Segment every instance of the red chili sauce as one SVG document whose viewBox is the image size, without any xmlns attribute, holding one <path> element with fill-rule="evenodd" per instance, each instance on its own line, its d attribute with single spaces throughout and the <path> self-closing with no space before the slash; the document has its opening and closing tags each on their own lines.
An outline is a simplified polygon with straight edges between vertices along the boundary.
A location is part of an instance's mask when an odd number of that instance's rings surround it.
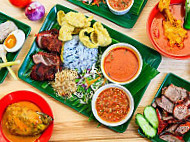
<svg viewBox="0 0 190 142">
<path fill-rule="evenodd" d="M 109 3 L 112 8 L 116 10 L 121 11 L 126 9 L 132 4 L 132 0 L 109 0 Z"/>
<path fill-rule="evenodd" d="M 99 117 L 105 121 L 112 123 L 117 122 L 119 122 L 124 119 L 127 115 L 130 109 L 130 103 L 127 94 L 122 90 L 118 88 L 108 88 L 100 93 L 96 101 L 96 109 Z"/>
</svg>

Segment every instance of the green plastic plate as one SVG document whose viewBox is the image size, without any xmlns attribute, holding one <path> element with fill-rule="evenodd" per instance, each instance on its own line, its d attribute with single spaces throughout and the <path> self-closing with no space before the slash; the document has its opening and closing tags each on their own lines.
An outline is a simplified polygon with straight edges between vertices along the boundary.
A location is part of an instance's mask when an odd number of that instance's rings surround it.
<svg viewBox="0 0 190 142">
<path fill-rule="evenodd" d="M 156 98 L 161 96 L 162 88 L 169 86 L 171 84 L 173 84 L 180 87 L 184 88 L 189 91 L 190 91 L 190 82 L 187 81 L 171 73 L 167 74 L 167 75 L 164 80 L 156 94 L 154 99 L 153 99 L 152 103 L 154 102 Z M 184 135 L 184 138 L 185 142 L 190 142 L 190 131 Z M 159 138 L 157 134 L 156 137 L 151 139 L 150 140 L 154 142 L 165 142 L 165 141 Z M 141 136 L 145 137 L 145 136 L 141 129 L 139 127 L 138 132 Z"/>
<path fill-rule="evenodd" d="M 138 13 L 136 14 L 135 15 L 136 8 L 133 8 L 137 6 L 138 8 L 139 4 L 138 6 L 139 1 L 143 1 L 141 0 L 135 0 L 134 5 L 128 13 L 124 15 L 120 16 L 113 14 L 109 9 L 107 5 L 108 4 L 101 3 L 99 7 L 95 5 L 93 5 L 93 6 L 82 3 L 80 0 L 68 0 L 68 1 L 85 9 L 100 16 L 105 18 L 115 23 L 120 26 L 127 28 L 132 28 L 135 24 L 137 20 L 140 15 L 141 12 L 146 4 L 148 0 L 144 0 L 140 9 Z"/>
<path fill-rule="evenodd" d="M 91 118 L 92 116 L 91 117 L 92 112 L 89 116 L 89 112 L 91 112 L 91 108 L 86 105 L 82 106 L 79 104 L 78 106 L 78 99 L 72 99 L 74 100 L 69 99 L 65 99 L 62 97 L 57 96 L 55 92 L 52 88 L 47 82 L 43 82 L 35 81 L 30 78 L 30 75 L 31 69 L 34 64 L 31 56 L 40 50 L 37 46 L 36 42 L 34 42 L 20 69 L 19 72 L 19 77 L 26 82 L 30 84 L 38 89 L 54 98 L 59 101 L 70 107 L 83 114 Z M 156 68 L 158 67 L 161 61 L 161 55 L 156 51 L 148 47 L 129 37 L 110 28 L 104 25 L 104 26 L 108 31 L 113 40 L 116 40 L 120 42 L 126 42 L 136 47 L 141 54 L 144 61 L 151 66 L 151 67 Z M 43 31 L 55 28 L 58 26 L 56 18 L 57 14 L 56 15 L 57 11 L 62 10 L 67 13 L 67 12 L 74 11 L 72 10 L 60 5 L 57 5 L 52 8 L 47 17 L 40 31 Z M 135 111 L 145 91 L 147 86 L 146 86 L 135 94 L 134 100 L 135 104 Z M 129 121 L 122 125 L 117 127 L 109 127 L 109 128 L 121 133 L 125 131 L 130 121 L 129 119 Z"/>
<path fill-rule="evenodd" d="M 25 34 L 26 39 L 30 33 L 31 29 L 31 27 L 13 18 L 8 16 L 5 14 L 1 12 L 0 13 L 0 24 L 6 22 L 7 20 L 12 21 L 16 24 L 18 28 L 22 30 Z M 0 68 L 0 83 L 2 83 L 7 75 L 8 74 L 8 70 L 6 68 L 2 68 L 1 70 Z M 7 53 L 7 60 L 10 61 L 14 61 L 18 55 L 20 51 L 20 50 L 14 53 Z M 0 62 L 2 62 L 1 58 L 0 57 Z"/>
</svg>

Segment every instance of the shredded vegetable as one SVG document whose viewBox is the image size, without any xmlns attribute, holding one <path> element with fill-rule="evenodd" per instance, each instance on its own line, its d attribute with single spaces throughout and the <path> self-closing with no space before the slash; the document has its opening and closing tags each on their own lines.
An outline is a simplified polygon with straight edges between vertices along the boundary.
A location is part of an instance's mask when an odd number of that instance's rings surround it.
<svg viewBox="0 0 190 142">
<path fill-rule="evenodd" d="M 83 0 L 81 1 L 85 4 L 92 5 L 97 5 L 99 8 L 99 6 L 102 1 L 105 5 L 106 2 L 103 0 Z"/>
<path fill-rule="evenodd" d="M 94 92 L 107 82 L 107 81 L 103 76 L 100 70 L 98 70 L 95 66 L 95 64 L 93 64 L 92 68 L 87 70 L 84 70 L 75 81 L 77 84 L 77 91 L 73 94 L 79 98 L 81 103 L 84 104 L 89 104 L 94 93 Z"/>
<path fill-rule="evenodd" d="M 0 63 L 0 69 L 6 67 L 15 65 L 20 64 L 20 60 L 15 61 L 11 62 Z"/>
</svg>

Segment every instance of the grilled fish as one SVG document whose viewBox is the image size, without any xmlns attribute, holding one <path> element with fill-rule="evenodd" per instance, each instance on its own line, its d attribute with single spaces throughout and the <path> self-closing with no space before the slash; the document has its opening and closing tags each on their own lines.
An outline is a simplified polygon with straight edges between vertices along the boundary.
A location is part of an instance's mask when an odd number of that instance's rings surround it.
<svg viewBox="0 0 190 142">
<path fill-rule="evenodd" d="M 42 133 L 50 124 L 53 120 L 50 116 L 41 112 L 37 112 L 32 110 L 27 107 L 24 107 L 20 105 L 19 106 L 18 102 L 7 107 L 6 111 L 7 119 L 6 124 L 5 124 L 7 128 L 12 135 L 25 136 L 35 136 Z"/>
</svg>

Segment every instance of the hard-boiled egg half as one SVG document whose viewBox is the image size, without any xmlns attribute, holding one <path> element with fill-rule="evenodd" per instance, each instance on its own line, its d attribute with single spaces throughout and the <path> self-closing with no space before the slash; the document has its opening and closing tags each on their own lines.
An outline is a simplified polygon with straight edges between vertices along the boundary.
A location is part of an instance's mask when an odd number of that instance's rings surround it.
<svg viewBox="0 0 190 142">
<path fill-rule="evenodd" d="M 4 46 L 8 53 L 9 52 L 15 52 L 19 50 L 22 46 L 24 44 L 25 38 L 25 33 L 21 30 L 16 30 L 14 31 L 8 35 L 8 36 L 5 40 L 3 44 L 4 44 Z"/>
</svg>

